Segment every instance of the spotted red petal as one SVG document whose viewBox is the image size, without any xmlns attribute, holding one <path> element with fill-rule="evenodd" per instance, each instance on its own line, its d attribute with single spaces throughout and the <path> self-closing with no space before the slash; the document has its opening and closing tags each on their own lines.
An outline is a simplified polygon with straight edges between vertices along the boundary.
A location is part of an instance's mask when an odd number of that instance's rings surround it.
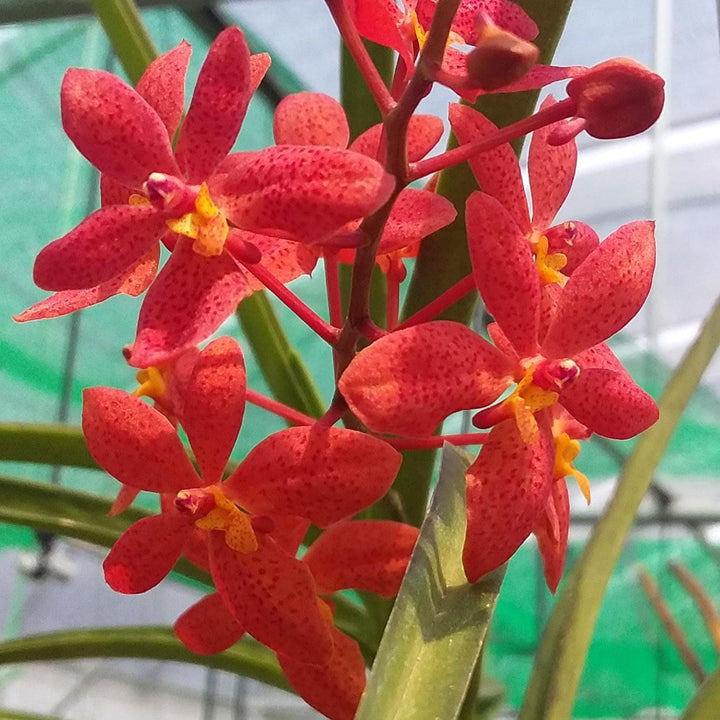
<svg viewBox="0 0 720 720">
<path fill-rule="evenodd" d="M 83 309 L 99 303 L 117 294 L 126 294 L 132 296 L 136 296 L 142 293 L 152 281 L 156 274 L 159 256 L 159 247 L 155 247 L 128 270 L 123 272 L 119 276 L 97 286 L 86 289 L 61 291 L 35 304 L 18 315 L 14 316 L 15 321 L 20 322 L 57 317 Z"/>
<path fill-rule="evenodd" d="M 374 520 L 337 523 L 327 529 L 310 547 L 303 559 L 310 569 L 317 584 L 319 594 L 326 594 L 345 589 L 356 589 L 375 593 L 383 597 L 392 597 L 397 594 L 419 532 L 416 527 L 398 522 Z"/>
<path fill-rule="evenodd" d="M 542 353 L 548 357 L 570 357 L 576 353 L 602 342 L 626 325 L 640 309 L 650 290 L 655 261 L 654 223 L 649 221 L 627 223 L 610 235 L 573 273 L 560 296 L 555 314 L 543 342 Z"/>
<path fill-rule="evenodd" d="M 429 435 L 445 417 L 458 410 L 482 407 L 494 401 L 511 382 L 512 364 L 506 356 L 478 335 L 459 323 L 438 321 L 408 328 L 392 333 L 378 340 L 357 355 L 340 379 L 338 386 L 352 411 L 373 431 L 415 436 Z"/>
<path fill-rule="evenodd" d="M 357 643 L 334 627 L 332 628 L 333 648 L 329 661 L 324 665 L 315 665 L 280 654 L 278 658 L 282 670 L 295 691 L 311 706 L 332 720 L 353 720 L 366 683 L 364 660 Z"/>
<path fill-rule="evenodd" d="M 394 178 L 383 170 L 379 163 L 360 154 L 337 148 L 285 145 L 272 147 L 237 158 L 234 169 L 224 178 L 222 203 L 232 220 L 238 227 L 260 233 L 314 243 L 321 241 L 341 228 L 349 221 L 364 217 L 378 208 L 389 198 L 395 183 Z"/>
<path fill-rule="evenodd" d="M 168 361 L 183 351 L 207 338 L 235 309 L 239 301 L 252 292 L 244 273 L 226 252 L 210 258 L 196 254 L 192 249 L 192 239 L 180 237 L 170 258 L 148 291 L 140 311 L 137 334 L 128 362 L 135 367 L 144 367 Z"/>
<path fill-rule="evenodd" d="M 413 38 L 408 34 L 413 32 L 407 28 L 404 15 L 394 0 L 348 0 L 346 4 L 359 34 L 368 39 L 381 45 L 392 48 L 399 53 L 407 68 L 411 68 L 414 62 L 412 47 Z"/>
<path fill-rule="evenodd" d="M 82 425 L 88 447 L 95 460 L 108 472 L 125 485 L 154 492 L 168 492 L 175 493 L 182 489 L 198 487 L 203 484 L 190 463 L 173 425 L 159 412 L 138 398 L 118 389 L 96 387 L 84 390 Z"/>
<path fill-rule="evenodd" d="M 239 641 L 245 630 L 234 620 L 218 593 L 214 593 L 205 597 L 182 614 L 174 624 L 174 631 L 176 635 L 186 647 L 194 653 L 203 655 L 214 654 L 224 651 Z"/>
<path fill-rule="evenodd" d="M 511 215 L 523 233 L 529 233 L 531 228 L 526 199 L 518 160 L 511 146 L 507 143 L 477 155 L 468 161 L 481 190 L 497 199 Z M 497 131 L 497 127 L 481 113 L 465 105 L 451 104 L 449 108 L 449 117 L 453 131 L 462 145 L 490 135 Z"/>
<path fill-rule="evenodd" d="M 389 253 L 416 244 L 432 233 L 449 224 L 455 219 L 457 212 L 453 204 L 443 196 L 424 190 L 408 188 L 402 190 L 395 202 L 384 228 L 378 250 L 378 254 Z"/>
<path fill-rule="evenodd" d="M 125 205 L 129 203 L 129 198 L 133 193 L 133 189 L 106 174 L 101 174 L 100 181 L 100 188 L 101 206 L 112 205 Z"/>
<path fill-rule="evenodd" d="M 224 484 L 225 493 L 254 514 L 268 515 L 288 513 L 303 516 L 322 528 L 348 517 L 367 507 L 384 495 L 392 484 L 401 462 L 400 454 L 383 441 L 366 434 L 340 428 L 316 427 L 294 427 L 273 434 L 257 445 Z"/>
<path fill-rule="evenodd" d="M 108 517 L 113 517 L 123 512 L 131 506 L 140 491 L 139 489 L 130 487 L 122 484 L 120 489 L 108 512 Z"/>
<path fill-rule="evenodd" d="M 349 140 L 350 132 L 344 109 L 335 99 L 323 93 L 311 92 L 301 92 L 286 96 L 278 105 L 275 111 L 273 129 L 276 144 L 309 145 L 329 146 L 346 148 Z"/>
<path fill-rule="evenodd" d="M 310 663 L 326 664 L 332 654 L 332 639 L 328 625 L 319 608 L 313 579 L 309 569 L 300 561 L 278 549 L 270 542 L 261 539 L 260 548 L 255 552 L 245 554 L 234 551 L 226 544 L 223 532 L 212 532 L 210 540 L 211 570 L 218 592 L 237 623 L 257 640 L 273 650 Z"/>
<path fill-rule="evenodd" d="M 231 150 L 245 116 L 252 92 L 249 51 L 242 32 L 238 27 L 230 27 L 221 32 L 211 46 L 201 69 L 187 116 L 181 127 L 175 152 L 178 163 L 190 183 L 197 183 L 207 178 L 218 164 Z"/>
<path fill-rule="evenodd" d="M 569 523 L 569 503 L 567 485 L 564 480 L 557 480 L 553 483 L 551 493 L 548 499 L 546 508 L 534 530 L 543 564 L 545 578 L 549 589 L 554 595 L 562 577 L 565 561 L 567 546 Z"/>
<path fill-rule="evenodd" d="M 577 147 L 574 139 L 558 146 L 550 145 L 547 141 L 548 136 L 552 131 L 553 125 L 549 125 L 535 131 L 530 144 L 528 166 L 533 208 L 532 225 L 541 231 L 550 226 L 569 192 L 574 178 L 577 160 Z M 557 103 L 550 95 L 540 106 L 540 110 L 547 109 Z"/>
<path fill-rule="evenodd" d="M 184 109 L 185 85 L 185 79 L 192 49 L 184 39 L 180 44 L 168 52 L 160 56 L 150 63 L 137 84 L 136 90 L 156 112 L 166 127 L 169 138 L 173 138 L 181 120 Z"/>
<path fill-rule="evenodd" d="M 245 406 L 246 376 L 243 355 L 236 341 L 229 337 L 221 337 L 211 343 L 201 352 L 194 365 L 191 377 L 184 387 L 181 421 L 199 466 L 204 482 L 209 485 L 220 481 L 240 430 Z"/>
<path fill-rule="evenodd" d="M 50 243 L 37 256 L 34 267 L 34 281 L 40 288 L 53 291 L 91 288 L 113 279 L 130 268 L 152 249 L 165 228 L 165 223 L 161 213 L 151 207 L 127 206 L 110 206 L 99 209 L 64 236 Z"/>
<path fill-rule="evenodd" d="M 466 218 L 468 242 L 476 286 L 489 312 L 495 319 L 520 356 L 531 356 L 537 353 L 541 292 L 537 269 L 529 246 L 525 236 L 512 217 L 498 200 L 484 192 L 475 192 L 468 198 L 466 206 Z"/>
<path fill-rule="evenodd" d="M 271 65 L 271 56 L 267 53 L 257 53 L 250 55 L 249 59 L 250 69 L 250 94 L 252 95 L 258 89 Z"/>
<path fill-rule="evenodd" d="M 140 95 L 115 76 L 105 71 L 71 68 L 65 74 L 61 90 L 62 123 L 65 131 L 78 149 L 98 170 L 129 186 L 140 188 L 150 174 L 155 171 L 178 176 L 178 167 L 173 156 L 167 131 L 160 117 Z"/>
<path fill-rule="evenodd" d="M 470 582 L 475 582 L 484 575 L 501 565 L 511 557 L 532 531 L 545 507 L 551 488 L 554 459 L 554 444 L 548 419 L 544 411 L 535 415 L 540 431 L 538 441 L 529 445 L 522 440 L 514 419 L 503 421 L 491 431 L 477 459 L 466 472 L 467 527 L 463 558 L 466 576 Z"/>
<path fill-rule="evenodd" d="M 409 122 L 407 134 L 407 156 L 408 162 L 417 162 L 427 155 L 439 141 L 444 131 L 444 123 L 439 117 L 432 115 L 426 115 L 418 114 L 411 117 Z M 378 158 L 383 126 L 382 124 L 376 124 L 357 137 L 350 146 L 350 150 L 366 155 L 372 158 Z"/>
<path fill-rule="evenodd" d="M 602 368 L 590 368 L 581 371 L 577 379 L 562 391 L 559 401 L 578 421 L 588 427 L 591 431 L 603 436 L 616 439 L 626 439 L 635 436 L 655 423 L 659 416 L 659 411 L 654 400 L 625 374 Z"/>
<path fill-rule="evenodd" d="M 192 526 L 187 518 L 176 512 L 161 514 L 143 518 L 129 527 L 116 542 L 103 563 L 103 568 L 106 581 L 114 591 L 126 594 L 135 594 L 145 592 L 159 583 L 170 571 L 179 558 Z"/>
</svg>

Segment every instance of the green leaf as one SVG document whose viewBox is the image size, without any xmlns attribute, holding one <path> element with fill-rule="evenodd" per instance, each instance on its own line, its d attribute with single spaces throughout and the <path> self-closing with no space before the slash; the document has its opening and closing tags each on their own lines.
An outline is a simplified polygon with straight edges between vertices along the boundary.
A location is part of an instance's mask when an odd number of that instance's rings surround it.
<svg viewBox="0 0 720 720">
<path fill-rule="evenodd" d="M 282 689 L 291 690 L 272 652 L 247 636 L 226 652 L 214 655 L 198 655 L 188 650 L 175 636 L 171 627 L 155 626 L 98 628 L 66 631 L 25 637 L 0 643 L 0 664 L 96 657 L 114 657 L 165 660 L 180 662 L 218 669 L 249 677 Z"/>
<path fill-rule="evenodd" d="M 641 501 L 651 483 L 656 468 L 671 438 L 684 409 L 720 343 L 720 299 L 705 320 L 697 338 L 671 377 L 659 402 L 660 420 L 639 438 L 621 473 L 615 492 L 583 551 L 582 555 L 573 568 L 550 618 L 537 653 L 527 692 L 519 720 L 560 720 L 570 717 L 577 689 L 605 588 L 633 522 Z"/>
<path fill-rule="evenodd" d="M 108 38 L 132 85 L 137 83 L 146 68 L 158 55 L 151 38 L 141 18 L 138 10 L 133 0 L 90 0 L 93 10 L 103 26 Z"/>
<path fill-rule="evenodd" d="M 313 417 L 318 417 L 323 414 L 325 407 L 308 370 L 297 351 L 290 343 L 264 291 L 259 291 L 242 301 L 236 311 L 245 336 L 249 343 L 257 360 L 259 367 L 274 397 L 278 400 Z"/>
<path fill-rule="evenodd" d="M 61 424 L 11 423 L 0 423 L 0 460 L 28 462 L 96 469 L 100 468 L 90 454 L 80 427 Z"/>
<path fill-rule="evenodd" d="M 59 720 L 61 719 L 54 716 L 41 715 L 30 713 L 18 712 L 0 708 L 0 720 Z"/>
<path fill-rule="evenodd" d="M 680 720 L 706 720 L 716 717 L 720 706 L 720 667 L 714 670 L 705 680 L 700 686 L 680 718 Z"/>
<path fill-rule="evenodd" d="M 449 445 L 443 451 L 440 476 L 430 510 L 422 527 L 420 536 L 381 643 L 367 688 L 355 720 L 453 720 L 459 714 L 494 609 L 505 568 L 500 568 L 473 585 L 467 584 L 461 560 L 465 534 L 465 471 L 469 464 L 464 454 Z"/>
</svg>

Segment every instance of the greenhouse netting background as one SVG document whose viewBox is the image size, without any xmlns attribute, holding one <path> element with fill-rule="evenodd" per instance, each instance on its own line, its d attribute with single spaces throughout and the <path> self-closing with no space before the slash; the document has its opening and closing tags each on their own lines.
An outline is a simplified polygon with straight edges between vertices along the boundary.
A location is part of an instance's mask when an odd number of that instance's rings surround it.
<svg viewBox="0 0 720 720">
<path fill-rule="evenodd" d="M 595 226 L 602 238 L 623 222 L 644 216 L 658 219 L 659 267 L 650 302 L 613 347 L 638 381 L 656 396 L 720 290 L 720 191 L 720 61 L 714 0 L 605 0 L 601 14 L 594 0 L 575 0 L 556 59 L 557 64 L 591 64 L 613 55 L 629 55 L 661 72 L 668 81 L 668 106 L 658 127 L 640 137 L 606 144 L 583 138 L 577 180 L 560 219 L 581 219 Z M 59 115 L 59 85 L 67 66 L 119 69 L 102 30 L 81 2 L 14 2 L 0 1 L 0 114 L 2 211 L 0 325 L 0 421 L 79 423 L 81 388 L 99 384 L 133 389 L 134 375 L 122 362 L 119 343 L 132 340 L 137 300 L 122 296 L 63 320 L 16 325 L 10 317 L 44 296 L 31 283 L 33 257 L 51 239 L 64 233 L 98 205 L 97 176 L 62 133 Z M 640 562 L 655 575 L 671 608 L 708 670 L 718 663 L 712 643 L 691 599 L 665 567 L 668 560 L 679 561 L 698 577 L 717 604 L 720 598 L 720 368 L 716 361 L 684 417 L 608 589 L 575 709 L 576 718 L 672 717 L 690 698 L 695 684 L 659 624 L 637 580 Z M 0 706 L 75 718 L 224 718 L 317 717 L 287 695 L 218 673 L 178 665 L 134 661 L 96 660 L 0 668 Z M 194 50 L 189 80 L 191 86 L 214 33 L 225 23 L 238 23 L 247 31 L 253 51 L 270 50 L 274 63 L 268 80 L 253 100 L 236 148 L 255 149 L 271 144 L 273 106 L 286 93 L 306 88 L 338 96 L 337 65 L 338 43 L 324 3 L 319 0 L 248 0 L 207 6 L 197 1 L 147 8 L 143 15 L 161 52 L 187 38 Z M 6 639 L 45 630 L 114 624 L 169 624 L 200 592 L 179 582 L 156 589 L 141 599 L 116 596 L 104 586 L 99 566 L 103 555 L 79 544 L 56 542 L 48 575 L 32 579 L 38 547 L 36 534 L 16 526 L 0 525 L 0 626 Z M 533 543 L 528 541 L 511 563 L 492 625 L 487 662 L 489 698 L 500 692 L 507 717 L 519 706 L 540 633 L 552 605 Z M 593 503 L 588 509 L 574 492 L 569 564 L 578 553 L 611 488 L 631 444 L 594 440 L 578 464 L 593 481 Z M 60 471 L 19 463 L 0 463 L 0 472 L 112 496 L 117 490 L 115 480 L 95 471 Z M 330 358 L 289 312 L 276 308 L 328 399 L 332 389 L 325 369 Z M 279 425 L 277 419 L 251 406 L 235 452 L 238 457 Z M 314 307 L 321 307 L 323 284 L 318 270 L 314 277 L 297 280 L 292 287 Z M 263 391 L 262 375 L 249 357 L 250 385 Z M 433 101 L 431 111 L 444 116 L 449 94 Z M 220 332 L 238 333 L 237 320 L 230 318 Z"/>
</svg>

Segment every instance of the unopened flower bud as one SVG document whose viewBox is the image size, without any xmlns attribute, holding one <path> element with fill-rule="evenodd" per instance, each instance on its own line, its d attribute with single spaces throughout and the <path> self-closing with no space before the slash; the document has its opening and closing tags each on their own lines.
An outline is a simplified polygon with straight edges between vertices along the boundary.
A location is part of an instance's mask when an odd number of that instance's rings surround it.
<svg viewBox="0 0 720 720">
<path fill-rule="evenodd" d="M 628 58 L 615 58 L 594 66 L 568 83 L 567 94 L 577 105 L 575 116 L 584 120 L 584 129 L 592 136 L 600 139 L 623 138 L 643 132 L 655 122 L 661 113 L 664 102 L 664 80 L 641 64 Z"/>
<path fill-rule="evenodd" d="M 466 65 L 469 81 L 475 87 L 487 91 L 497 90 L 521 78 L 529 72 L 538 60 L 539 50 L 535 45 L 495 25 L 489 18 L 484 17 L 478 29 L 478 41 L 475 48 L 466 56 Z"/>
</svg>

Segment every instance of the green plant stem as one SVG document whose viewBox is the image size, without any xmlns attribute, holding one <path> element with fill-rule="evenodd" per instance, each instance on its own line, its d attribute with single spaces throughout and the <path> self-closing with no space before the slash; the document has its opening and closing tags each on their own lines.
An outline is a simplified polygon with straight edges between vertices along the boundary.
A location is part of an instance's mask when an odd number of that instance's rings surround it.
<svg viewBox="0 0 720 720">
<path fill-rule="evenodd" d="M 705 320 L 698 336 L 672 375 L 662 394 L 659 404 L 660 420 L 640 437 L 624 466 L 615 491 L 577 562 L 571 572 L 551 616 L 537 652 L 525 699 L 520 714 L 520 720 L 564 720 L 571 716 L 572 708 L 605 588 L 627 537 L 640 504 L 651 483 L 656 468 L 675 430 L 677 423 L 720 343 L 720 298 Z"/>
<path fill-rule="evenodd" d="M 101 23 L 132 85 L 137 83 L 146 68 L 158 55 L 150 35 L 141 18 L 138 9 L 133 0 L 90 0 L 93 10 Z"/>
<path fill-rule="evenodd" d="M 80 427 L 57 424 L 14 423 L 0 423 L 0 460 L 38 463 L 96 469 L 100 469 L 88 449 Z"/>
</svg>

